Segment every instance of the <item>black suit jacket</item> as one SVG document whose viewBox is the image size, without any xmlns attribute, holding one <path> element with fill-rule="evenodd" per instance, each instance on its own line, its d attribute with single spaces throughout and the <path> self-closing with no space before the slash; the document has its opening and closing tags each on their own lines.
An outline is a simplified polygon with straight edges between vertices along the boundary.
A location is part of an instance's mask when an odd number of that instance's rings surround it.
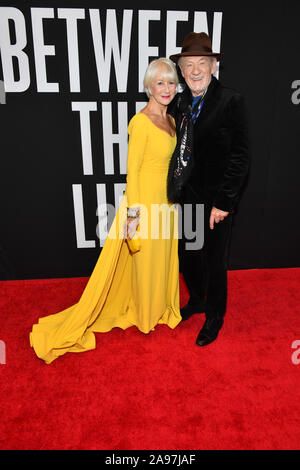
<svg viewBox="0 0 300 470">
<path fill-rule="evenodd" d="M 193 202 L 206 203 L 225 211 L 232 211 L 236 203 L 249 168 L 249 155 L 245 107 L 243 98 L 240 93 L 230 88 L 223 86 L 213 75 L 204 100 L 202 109 L 195 124 L 193 150 L 194 166 L 191 176 L 186 185 L 193 196 Z M 177 130 L 181 121 L 182 113 L 178 104 L 180 99 L 192 103 L 192 95 L 187 86 L 181 94 L 176 95 L 169 107 L 168 112 L 174 116 L 176 122 Z M 183 202 L 191 202 L 183 199 Z"/>
</svg>

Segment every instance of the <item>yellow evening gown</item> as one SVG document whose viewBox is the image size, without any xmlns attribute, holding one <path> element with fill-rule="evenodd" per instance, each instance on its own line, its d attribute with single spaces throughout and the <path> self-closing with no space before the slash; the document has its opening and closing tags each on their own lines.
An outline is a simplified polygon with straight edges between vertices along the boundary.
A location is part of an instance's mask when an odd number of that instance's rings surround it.
<svg viewBox="0 0 300 470">
<path fill-rule="evenodd" d="M 165 324 L 174 329 L 181 320 L 179 301 L 178 223 L 177 210 L 167 202 L 166 184 L 169 162 L 176 144 L 176 136 L 172 137 L 153 123 L 148 116 L 140 112 L 131 119 L 128 127 L 129 139 L 128 148 L 126 189 L 99 257 L 82 295 L 77 303 L 62 311 L 39 319 L 37 324 L 33 325 L 30 335 L 30 343 L 38 357 L 48 364 L 67 352 L 79 352 L 95 349 L 95 332 L 106 332 L 115 327 L 125 329 L 134 325 L 142 332 L 148 334 L 158 324 Z M 134 253 L 131 252 L 123 234 L 126 217 L 127 206 L 132 207 L 141 206 L 141 213 L 139 230 L 140 250 Z"/>
</svg>

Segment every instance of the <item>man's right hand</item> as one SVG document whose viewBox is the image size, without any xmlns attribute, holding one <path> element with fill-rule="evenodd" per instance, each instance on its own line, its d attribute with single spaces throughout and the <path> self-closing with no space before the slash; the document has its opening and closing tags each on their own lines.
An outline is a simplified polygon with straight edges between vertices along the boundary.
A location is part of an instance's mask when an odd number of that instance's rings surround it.
<svg viewBox="0 0 300 470">
<path fill-rule="evenodd" d="M 210 228 L 210 229 L 214 229 L 214 223 L 220 223 L 218 222 L 225 220 L 223 219 L 229 215 L 229 212 L 220 210 L 215 207 L 213 207 L 211 211 L 209 224 Z"/>
</svg>

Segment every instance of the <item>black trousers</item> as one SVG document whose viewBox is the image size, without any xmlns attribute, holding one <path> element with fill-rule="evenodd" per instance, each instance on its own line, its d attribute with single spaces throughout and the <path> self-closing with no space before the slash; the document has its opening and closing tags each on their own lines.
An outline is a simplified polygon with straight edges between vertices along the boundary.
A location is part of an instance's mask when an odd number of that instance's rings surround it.
<svg viewBox="0 0 300 470">
<path fill-rule="evenodd" d="M 204 242 L 202 248 L 195 250 L 186 249 L 186 243 L 191 241 L 186 238 L 184 228 L 182 231 L 182 238 L 179 239 L 179 256 L 180 270 L 182 273 L 190 295 L 189 303 L 194 304 L 205 302 L 205 309 L 206 317 L 223 317 L 226 311 L 227 299 L 227 280 L 228 258 L 232 221 L 232 214 L 229 214 L 224 220 L 214 224 L 214 229 L 209 229 L 209 219 L 212 206 L 208 204 L 204 204 Z M 196 203 L 193 203 L 193 215 L 195 218 L 196 208 Z M 185 205 L 181 204 L 183 219 L 184 220 Z M 191 199 L 189 198 L 185 201 L 191 205 Z"/>
</svg>

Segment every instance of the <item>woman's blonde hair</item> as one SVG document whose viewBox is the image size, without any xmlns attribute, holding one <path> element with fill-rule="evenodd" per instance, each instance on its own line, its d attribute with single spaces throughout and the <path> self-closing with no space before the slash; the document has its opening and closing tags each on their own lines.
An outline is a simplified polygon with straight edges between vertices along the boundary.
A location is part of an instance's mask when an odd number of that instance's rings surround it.
<svg viewBox="0 0 300 470">
<path fill-rule="evenodd" d="M 152 61 L 148 66 L 146 70 L 143 83 L 145 91 L 149 99 L 151 93 L 150 89 L 151 83 L 157 74 L 158 70 L 162 69 L 161 79 L 171 79 L 176 85 L 176 91 L 178 87 L 179 81 L 175 65 L 170 59 L 166 58 L 159 58 Z"/>
</svg>

